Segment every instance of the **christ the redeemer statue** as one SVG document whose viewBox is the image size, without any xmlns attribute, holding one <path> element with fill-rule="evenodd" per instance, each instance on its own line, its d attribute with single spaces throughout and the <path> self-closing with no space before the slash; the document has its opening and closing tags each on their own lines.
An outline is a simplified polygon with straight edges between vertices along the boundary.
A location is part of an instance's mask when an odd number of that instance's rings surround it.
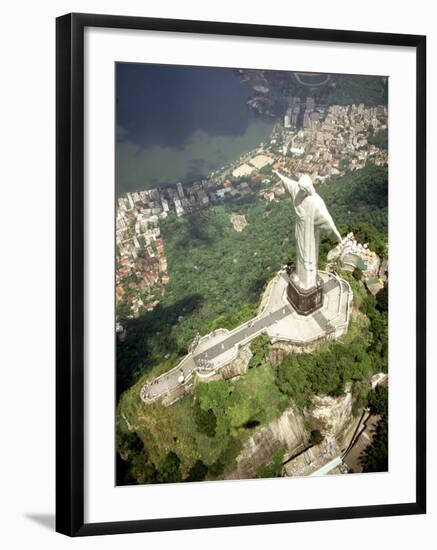
<svg viewBox="0 0 437 550">
<path fill-rule="evenodd" d="M 299 181 L 295 181 L 275 171 L 281 180 L 286 190 L 290 194 L 296 214 L 295 236 L 296 242 L 296 269 L 292 277 L 295 284 L 301 291 L 309 291 L 317 286 L 317 267 L 320 235 L 321 231 L 332 233 L 341 241 L 341 237 L 330 214 L 323 200 L 316 192 L 310 176 L 306 175 L 301 176 Z"/>
</svg>

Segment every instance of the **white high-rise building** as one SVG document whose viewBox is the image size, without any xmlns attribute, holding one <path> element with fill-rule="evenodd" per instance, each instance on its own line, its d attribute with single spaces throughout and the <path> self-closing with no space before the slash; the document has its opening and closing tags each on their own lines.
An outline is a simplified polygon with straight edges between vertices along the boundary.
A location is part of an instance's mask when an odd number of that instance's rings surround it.
<svg viewBox="0 0 437 550">
<path fill-rule="evenodd" d="M 290 128 L 291 124 L 291 114 L 292 110 L 291 107 L 288 107 L 286 111 L 286 113 L 284 117 L 284 127 L 286 128 Z"/>
<path fill-rule="evenodd" d="M 177 190 L 178 194 L 181 199 L 184 198 L 184 192 L 183 187 L 181 182 L 178 182 L 177 185 Z"/>
<path fill-rule="evenodd" d="M 184 213 L 184 209 L 179 199 L 175 198 L 174 201 L 176 213 L 178 217 L 182 216 Z"/>
</svg>

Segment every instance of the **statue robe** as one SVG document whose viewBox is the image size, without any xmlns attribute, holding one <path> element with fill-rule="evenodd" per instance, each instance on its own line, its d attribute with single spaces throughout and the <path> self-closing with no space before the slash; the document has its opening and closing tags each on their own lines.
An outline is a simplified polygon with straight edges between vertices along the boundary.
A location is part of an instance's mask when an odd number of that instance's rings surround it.
<svg viewBox="0 0 437 550">
<path fill-rule="evenodd" d="M 300 188 L 297 182 L 279 174 L 285 187 L 291 196 L 296 214 L 295 236 L 296 242 L 296 264 L 295 281 L 298 287 L 305 291 L 314 288 L 317 283 L 317 270 L 319 249 L 320 231 L 334 232 L 336 229 L 333 221 L 322 198 L 316 193 L 313 186 L 311 185 L 308 193 Z"/>
</svg>

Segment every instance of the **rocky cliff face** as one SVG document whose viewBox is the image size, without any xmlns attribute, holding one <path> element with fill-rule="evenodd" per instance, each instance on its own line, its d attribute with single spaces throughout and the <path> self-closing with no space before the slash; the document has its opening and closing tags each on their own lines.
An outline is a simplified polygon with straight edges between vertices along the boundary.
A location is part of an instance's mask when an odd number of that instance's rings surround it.
<svg viewBox="0 0 437 550">
<path fill-rule="evenodd" d="M 225 477 L 228 479 L 245 479 L 255 477 L 258 469 L 262 464 L 269 462 L 273 453 L 280 448 L 284 448 L 288 454 L 294 455 L 307 447 L 309 435 L 305 427 L 305 421 L 303 415 L 294 411 L 293 409 L 287 409 L 279 418 L 273 421 L 267 426 L 257 431 L 245 444 L 242 450 L 236 460 L 237 464 L 235 470 Z"/>
<path fill-rule="evenodd" d="M 341 454 L 342 450 L 346 448 L 360 419 L 354 417 L 352 412 L 353 400 L 352 393 L 348 389 L 343 395 L 335 398 L 327 396 L 314 396 L 313 401 L 313 407 L 305 415 L 308 425 L 318 429 L 322 434 L 324 438 L 320 444 L 313 446 L 297 457 L 289 461 L 284 468 L 284 475 L 291 476 L 305 476 L 313 473 Z"/>
<path fill-rule="evenodd" d="M 344 435 L 348 430 L 355 420 L 352 413 L 353 399 L 352 394 L 349 389 L 341 397 L 315 396 L 312 401 L 314 406 L 311 412 L 311 416 L 319 421 L 323 426 L 322 433 L 327 437 L 332 437 L 339 441 L 343 441 Z"/>
<path fill-rule="evenodd" d="M 222 379 L 228 379 L 238 377 L 246 373 L 247 372 L 249 363 L 252 356 L 253 355 L 250 348 L 250 344 L 247 344 L 239 349 L 237 357 L 231 362 L 229 364 L 222 368 L 219 374 Z"/>
<path fill-rule="evenodd" d="M 292 408 L 288 409 L 277 419 L 273 421 L 267 426 L 257 431 L 245 444 L 236 460 L 237 466 L 231 473 L 226 475 L 226 479 L 245 479 L 255 477 L 258 469 L 261 465 L 269 462 L 274 452 L 280 448 L 285 449 L 284 459 L 286 463 L 284 474 L 288 476 L 307 475 L 313 472 L 336 456 L 346 447 L 358 422 L 352 413 L 353 398 L 350 391 L 346 391 L 344 395 L 336 398 L 325 396 L 316 396 L 313 401 L 313 409 L 300 413 Z M 323 441 L 318 445 L 310 446 L 310 433 L 311 429 L 318 429 L 324 437 Z"/>
<path fill-rule="evenodd" d="M 267 354 L 269 361 L 273 367 L 277 366 L 282 362 L 285 357 L 295 354 L 304 353 L 308 353 L 312 352 L 319 346 L 319 342 L 317 341 L 307 345 L 296 345 L 288 342 L 282 341 L 277 341 L 274 343 L 269 345 Z"/>
</svg>

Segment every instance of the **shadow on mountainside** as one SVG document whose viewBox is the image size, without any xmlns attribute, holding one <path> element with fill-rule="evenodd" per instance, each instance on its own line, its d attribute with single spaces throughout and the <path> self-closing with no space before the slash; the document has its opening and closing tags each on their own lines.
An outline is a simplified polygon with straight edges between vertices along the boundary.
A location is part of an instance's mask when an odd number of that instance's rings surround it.
<svg viewBox="0 0 437 550">
<path fill-rule="evenodd" d="M 126 335 L 123 342 L 117 340 L 116 345 L 116 376 L 117 398 L 141 376 L 158 363 L 163 360 L 166 354 L 177 353 L 181 354 L 186 353 L 187 349 L 182 349 L 178 343 L 175 331 L 181 316 L 188 316 L 201 307 L 203 300 L 201 294 L 192 294 L 168 306 L 163 307 L 160 303 L 153 311 L 144 313 L 137 318 L 129 320 L 125 323 Z"/>
</svg>

